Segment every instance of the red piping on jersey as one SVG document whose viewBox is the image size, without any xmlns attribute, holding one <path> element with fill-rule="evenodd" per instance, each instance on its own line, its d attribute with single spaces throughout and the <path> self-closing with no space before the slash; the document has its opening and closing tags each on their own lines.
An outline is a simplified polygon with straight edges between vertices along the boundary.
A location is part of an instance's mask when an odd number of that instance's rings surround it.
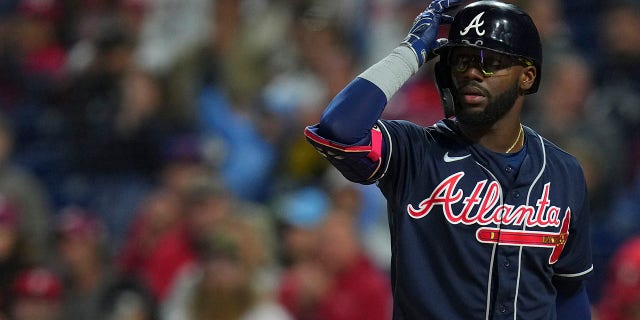
<svg viewBox="0 0 640 320">
<path fill-rule="evenodd" d="M 367 156 L 368 158 L 374 162 L 378 161 L 381 157 L 382 151 L 382 134 L 380 130 L 376 125 L 371 131 L 371 150 Z"/>
</svg>

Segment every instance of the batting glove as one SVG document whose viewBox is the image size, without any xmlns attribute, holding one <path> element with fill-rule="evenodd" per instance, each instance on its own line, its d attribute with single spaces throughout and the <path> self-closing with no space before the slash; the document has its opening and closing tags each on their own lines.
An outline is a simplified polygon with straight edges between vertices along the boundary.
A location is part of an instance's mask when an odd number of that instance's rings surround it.
<svg viewBox="0 0 640 320">
<path fill-rule="evenodd" d="M 433 51 L 446 41 L 441 40 L 436 40 L 439 24 L 449 23 L 454 19 L 450 16 L 443 14 L 443 12 L 460 4 L 461 0 L 435 0 L 430 3 L 428 7 L 416 17 L 407 37 L 403 40 L 402 44 L 407 46 L 413 51 L 416 56 L 419 66 L 423 65 L 425 62 L 434 57 Z"/>
</svg>

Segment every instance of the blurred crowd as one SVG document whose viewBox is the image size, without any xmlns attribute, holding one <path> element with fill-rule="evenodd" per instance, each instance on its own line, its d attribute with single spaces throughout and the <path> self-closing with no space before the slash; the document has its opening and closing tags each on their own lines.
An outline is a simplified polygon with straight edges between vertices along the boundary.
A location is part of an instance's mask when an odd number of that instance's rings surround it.
<svg viewBox="0 0 640 320">
<path fill-rule="evenodd" d="M 352 78 L 397 46 L 426 2 L 414 0 L 0 0 L 0 319 L 169 319 L 318 320 L 389 319 L 391 310 L 389 271 L 390 248 L 384 199 L 374 186 L 359 186 L 346 181 L 304 141 L 303 127 L 317 122 L 325 106 Z M 524 122 L 579 158 L 584 168 L 591 197 L 594 270 L 588 289 L 595 317 L 602 320 L 640 319 L 640 75 L 640 1 L 552 0 L 512 0 L 531 14 L 540 31 L 544 51 L 541 90 L 526 99 Z M 429 63 L 392 98 L 383 116 L 430 125 L 443 116 Z"/>
</svg>

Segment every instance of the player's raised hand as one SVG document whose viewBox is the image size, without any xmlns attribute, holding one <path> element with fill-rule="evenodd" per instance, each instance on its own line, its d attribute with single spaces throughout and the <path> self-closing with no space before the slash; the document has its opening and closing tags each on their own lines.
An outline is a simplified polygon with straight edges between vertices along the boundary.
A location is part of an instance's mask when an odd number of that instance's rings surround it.
<svg viewBox="0 0 640 320">
<path fill-rule="evenodd" d="M 416 17 L 409 33 L 402 43 L 413 50 L 420 66 L 426 62 L 428 58 L 433 56 L 432 51 L 438 47 L 438 43 L 436 39 L 439 26 L 444 23 L 448 23 L 452 21 L 452 17 L 442 14 L 447 10 L 460 4 L 463 0 L 434 0 L 429 4 L 427 8 Z"/>
</svg>

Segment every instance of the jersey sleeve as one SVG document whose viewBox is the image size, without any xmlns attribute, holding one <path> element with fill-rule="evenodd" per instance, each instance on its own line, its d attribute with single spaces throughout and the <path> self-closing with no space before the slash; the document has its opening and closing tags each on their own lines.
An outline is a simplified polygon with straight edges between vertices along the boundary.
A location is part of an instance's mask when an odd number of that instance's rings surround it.
<svg viewBox="0 0 640 320">
<path fill-rule="evenodd" d="M 405 120 L 385 120 L 381 119 L 373 126 L 368 136 L 355 144 L 347 145 L 334 141 L 322 136 L 318 133 L 317 126 L 310 126 L 305 129 L 305 136 L 318 152 L 328 160 L 350 181 L 365 184 L 370 184 L 384 181 L 385 186 L 396 185 L 395 178 L 399 169 L 410 167 L 421 160 L 408 159 L 407 154 L 416 154 L 423 157 L 430 153 L 433 141 L 426 138 L 424 128 L 420 126 Z"/>
<path fill-rule="evenodd" d="M 364 184 L 372 184 L 379 178 L 382 172 L 381 168 L 383 163 L 383 150 L 384 146 L 382 132 L 377 124 L 370 130 L 370 134 L 355 144 L 346 145 L 323 137 L 318 133 L 318 125 L 310 126 L 305 129 L 305 137 L 322 156 L 326 158 L 329 162 L 341 172 L 344 177 L 353 182 Z"/>
<path fill-rule="evenodd" d="M 571 212 L 572 217 L 569 229 L 569 235 L 564 249 L 558 261 L 554 266 L 555 275 L 561 283 L 563 281 L 581 280 L 588 276 L 593 269 L 591 249 L 590 226 L 589 221 L 590 217 L 589 206 L 586 188 L 586 184 L 580 170 L 579 178 L 580 184 L 575 184 L 578 186 L 583 185 L 578 191 L 582 199 L 582 205 L 578 208 L 570 208 L 576 212 Z"/>
</svg>

